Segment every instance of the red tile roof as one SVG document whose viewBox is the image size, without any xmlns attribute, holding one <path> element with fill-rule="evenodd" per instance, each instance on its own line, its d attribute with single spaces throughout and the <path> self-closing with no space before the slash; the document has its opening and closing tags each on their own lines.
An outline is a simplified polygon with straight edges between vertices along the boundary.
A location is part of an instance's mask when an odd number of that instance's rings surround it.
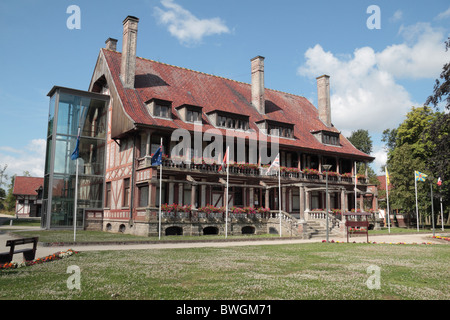
<svg viewBox="0 0 450 320">
<path fill-rule="evenodd" d="M 319 118 L 317 108 L 303 97 L 269 89 L 265 89 L 266 114 L 262 115 L 251 105 L 251 84 L 244 83 L 175 66 L 141 58 L 136 58 L 136 74 L 135 89 L 124 89 L 120 77 L 121 53 L 114 51 L 102 49 L 125 111 L 136 124 L 193 130 L 195 125 L 184 122 L 178 118 L 176 108 L 185 104 L 203 107 L 203 131 L 213 128 L 209 123 L 205 114 L 215 110 L 225 111 L 249 116 L 250 128 L 258 132 L 255 122 L 266 119 L 295 124 L 294 132 L 295 140 L 280 138 L 280 145 L 291 146 L 312 151 L 333 154 L 343 154 L 363 160 L 369 160 L 373 158 L 356 149 L 344 136 L 340 136 L 341 146 L 322 145 L 310 132 L 324 130 L 339 132 L 336 128 L 327 128 Z M 172 101 L 172 109 L 173 121 L 154 118 L 147 111 L 145 103 L 153 98 Z"/>
<path fill-rule="evenodd" d="M 14 183 L 13 195 L 37 195 L 36 189 L 37 191 L 41 186 L 43 187 L 44 182 L 44 178 L 29 177 L 25 177 L 17 176 Z"/>
<path fill-rule="evenodd" d="M 378 190 L 386 190 L 386 176 L 384 175 L 380 176 L 377 176 L 377 178 L 380 183 L 378 187 Z M 392 188 L 392 184 L 389 185 L 389 190 L 393 189 Z"/>
</svg>

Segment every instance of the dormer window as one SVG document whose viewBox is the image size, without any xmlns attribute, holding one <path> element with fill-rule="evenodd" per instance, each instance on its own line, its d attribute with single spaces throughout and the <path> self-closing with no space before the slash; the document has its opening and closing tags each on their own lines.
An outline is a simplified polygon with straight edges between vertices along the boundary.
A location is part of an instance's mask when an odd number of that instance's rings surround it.
<svg viewBox="0 0 450 320">
<path fill-rule="evenodd" d="M 293 124 L 285 123 L 269 120 L 264 120 L 257 123 L 258 127 L 263 130 L 266 130 L 267 134 L 273 136 L 281 137 L 286 138 L 294 138 L 294 126 Z"/>
<path fill-rule="evenodd" d="M 179 113 L 180 117 L 184 122 L 195 123 L 201 123 L 202 121 L 202 107 L 189 105 L 183 105 L 181 106 L 176 108 Z"/>
<path fill-rule="evenodd" d="M 249 130 L 249 117 L 244 115 L 231 113 L 227 112 L 217 111 L 212 112 L 208 114 L 212 122 L 216 127 L 223 128 L 246 131 Z"/>
<path fill-rule="evenodd" d="M 336 146 L 340 146 L 340 144 L 339 133 L 330 131 L 320 130 L 321 131 L 312 132 L 312 133 L 316 138 L 317 140 L 323 144 Z"/>
<path fill-rule="evenodd" d="M 201 112 L 199 111 L 191 110 L 187 110 L 186 117 L 186 121 L 189 122 L 201 122 Z"/>
<path fill-rule="evenodd" d="M 169 119 L 171 119 L 171 112 L 172 104 L 170 101 L 155 99 L 150 99 L 146 104 L 148 110 L 150 114 L 154 117 Z"/>
<path fill-rule="evenodd" d="M 155 107 L 154 112 L 154 116 L 158 117 L 167 118 L 169 117 L 169 108 L 168 106 L 156 104 Z"/>
</svg>

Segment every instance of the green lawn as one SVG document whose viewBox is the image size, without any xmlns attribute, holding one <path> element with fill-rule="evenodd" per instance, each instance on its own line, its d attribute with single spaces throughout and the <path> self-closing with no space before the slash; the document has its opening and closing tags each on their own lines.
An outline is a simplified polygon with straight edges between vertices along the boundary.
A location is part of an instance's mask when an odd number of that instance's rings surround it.
<svg viewBox="0 0 450 320">
<path fill-rule="evenodd" d="M 113 233 L 98 231 L 90 231 L 80 230 L 76 232 L 76 242 L 84 243 L 109 242 L 151 242 L 160 241 L 157 237 L 138 236 L 120 233 Z M 72 243 L 74 239 L 74 235 L 73 230 L 34 230 L 30 231 L 20 231 L 10 232 L 20 237 L 39 237 L 39 241 L 43 243 L 51 243 L 60 242 Z M 188 241 L 197 240 L 195 241 L 210 240 L 225 240 L 225 236 L 221 235 L 209 235 L 205 236 L 162 236 L 161 241 Z M 278 235 L 272 234 L 267 234 L 263 235 L 250 235 L 228 236 L 228 239 L 254 239 L 279 237 Z"/>
<path fill-rule="evenodd" d="M 65 259 L 13 270 L 0 271 L 0 299 L 26 300 L 31 299 L 150 299 L 154 300 L 165 299 L 197 300 L 258 299 L 351 299 L 449 299 L 450 283 L 448 268 L 450 261 L 450 247 L 446 245 L 398 245 L 376 244 L 315 243 L 310 244 L 253 246 L 243 247 L 142 250 L 83 252 Z M 81 290 L 69 290 L 66 283 L 69 276 L 67 269 L 71 264 L 81 268 Z M 369 266 L 380 267 L 380 289 L 369 289 L 366 284 L 370 276 L 367 272 Z"/>
<path fill-rule="evenodd" d="M 411 228 L 407 229 L 407 228 L 392 227 L 391 229 L 390 227 L 390 233 L 392 234 L 407 233 L 417 233 L 417 229 L 415 228 Z M 380 230 L 369 230 L 369 235 L 374 234 L 372 235 L 379 234 L 389 234 L 389 230 L 387 227 L 384 227 Z M 419 233 L 430 233 L 433 231 L 432 228 L 428 227 L 426 228 L 419 228 Z M 443 232 L 440 225 L 439 227 L 435 227 L 435 232 L 439 232 L 439 233 Z M 444 232 L 450 232 L 450 227 L 445 226 L 444 228 Z"/>
</svg>

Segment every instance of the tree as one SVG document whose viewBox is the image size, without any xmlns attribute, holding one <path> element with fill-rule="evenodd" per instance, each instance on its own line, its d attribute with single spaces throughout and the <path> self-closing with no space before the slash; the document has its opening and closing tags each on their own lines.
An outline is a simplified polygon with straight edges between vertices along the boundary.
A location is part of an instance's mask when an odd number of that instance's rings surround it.
<svg viewBox="0 0 450 320">
<path fill-rule="evenodd" d="M 421 107 L 412 107 L 412 110 L 406 115 L 406 119 L 400 125 L 397 129 L 396 140 L 396 145 L 400 146 L 407 143 L 412 147 L 412 151 L 415 156 L 421 157 L 424 159 L 428 156 L 425 152 L 425 145 L 421 137 L 425 129 L 437 118 L 438 114 L 434 113 L 432 109 L 426 106 Z"/>
<path fill-rule="evenodd" d="M 414 171 L 425 171 L 425 163 L 420 157 L 414 157 L 412 146 L 407 143 L 395 148 L 388 159 L 388 165 L 391 184 L 394 186 L 389 192 L 390 200 L 390 205 L 392 209 L 398 209 L 405 212 L 414 213 L 415 211 L 415 190 Z M 418 194 L 420 198 L 424 198 L 429 188 L 426 188 L 425 183 L 418 183 Z M 420 201 L 420 211 L 427 209 L 427 205 L 429 202 Z"/>
<path fill-rule="evenodd" d="M 16 175 L 13 175 L 11 178 L 11 183 L 9 186 L 8 192 L 6 198 L 4 202 L 5 208 L 9 211 L 11 211 L 15 209 L 15 204 L 16 200 L 14 195 L 13 194 L 14 184 Z"/>
<path fill-rule="evenodd" d="M 8 166 L 9 165 L 5 164 L 2 169 L 0 166 L 0 210 L 3 210 L 5 207 L 4 202 L 6 198 L 6 192 L 2 187 L 3 184 L 4 186 L 6 180 L 8 179 L 8 175 L 5 172 Z"/>
<path fill-rule="evenodd" d="M 352 132 L 351 136 L 347 138 L 357 149 L 369 155 L 372 153 L 373 142 L 368 130 L 361 129 Z M 367 170 L 367 174 L 370 184 L 378 184 L 379 182 L 376 174 L 372 168 L 366 166 L 366 164 L 359 163 L 357 166 L 357 172 L 365 175 Z"/>
<path fill-rule="evenodd" d="M 427 146 L 431 143 L 427 142 L 428 137 L 427 130 L 436 120 L 439 116 L 439 113 L 435 113 L 431 108 L 425 106 L 417 108 L 413 107 L 404 120 L 397 129 L 392 130 L 388 129 L 383 132 L 383 141 L 387 143 L 388 155 L 387 165 L 389 170 L 391 183 L 393 187 L 390 192 L 390 203 L 393 209 L 398 209 L 404 212 L 415 213 L 415 194 L 414 171 L 420 171 L 430 175 L 426 161 L 434 151 Z M 418 189 L 418 199 L 429 199 L 429 187 L 428 183 L 419 182 L 417 185 Z M 421 214 L 429 210 L 431 206 L 430 201 L 418 200 L 419 210 Z"/>
<path fill-rule="evenodd" d="M 446 206 L 450 203 L 450 114 L 438 113 L 437 117 L 427 128 L 423 133 L 422 138 L 427 156 L 425 163 L 427 169 L 436 180 L 440 177 L 443 182 L 441 187 L 436 187 L 436 196 L 441 197 L 441 195 Z"/>
<path fill-rule="evenodd" d="M 350 136 L 350 137 L 347 138 L 357 149 L 369 155 L 372 153 L 372 140 L 369 134 L 368 130 L 360 129 L 356 131 L 353 131 Z"/>
<path fill-rule="evenodd" d="M 426 101 L 424 105 L 433 105 L 436 109 L 437 106 L 443 99 L 446 100 L 446 109 L 450 110 L 450 63 L 446 63 L 443 68 L 443 70 L 439 78 L 443 80 L 442 84 L 437 78 L 436 80 L 433 92 L 433 95 L 429 96 Z M 450 38 L 449 36 L 446 42 L 445 40 L 446 50 L 450 49 Z"/>
</svg>

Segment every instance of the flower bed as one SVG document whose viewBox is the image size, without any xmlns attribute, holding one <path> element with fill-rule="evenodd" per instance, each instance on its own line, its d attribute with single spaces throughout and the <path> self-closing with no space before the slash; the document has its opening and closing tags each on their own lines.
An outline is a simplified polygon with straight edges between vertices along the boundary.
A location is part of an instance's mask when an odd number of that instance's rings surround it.
<svg viewBox="0 0 450 320">
<path fill-rule="evenodd" d="M 394 242 L 381 242 L 369 241 L 368 244 L 381 244 L 400 245 L 405 245 L 409 243 L 402 242 L 392 243 Z M 347 243 L 344 241 L 340 241 L 330 240 L 329 243 Z M 421 245 L 431 245 L 434 243 L 428 242 L 422 242 Z M 408 244 L 411 245 L 417 245 L 420 243 L 413 242 Z M 322 243 L 327 243 L 327 240 L 322 240 Z M 351 242 L 354 243 L 356 243 L 356 241 Z"/>
<path fill-rule="evenodd" d="M 438 239 L 448 241 L 450 242 L 450 237 L 438 236 L 433 236 L 434 239 Z"/>
<path fill-rule="evenodd" d="M 34 260 L 30 261 L 20 262 L 11 262 L 3 264 L 0 265 L 0 270 L 15 269 L 23 267 L 30 266 L 47 262 L 49 262 L 62 259 L 71 256 L 71 255 L 79 253 L 79 252 L 69 249 L 69 250 L 61 252 L 54 253 L 53 255 L 50 255 L 43 258 L 38 258 Z"/>
<path fill-rule="evenodd" d="M 161 210 L 170 213 L 175 212 L 190 212 L 192 207 L 191 205 L 185 205 L 173 204 L 169 205 L 166 203 L 161 206 Z"/>
<path fill-rule="evenodd" d="M 307 175 L 318 175 L 316 176 L 320 175 L 320 172 L 316 169 L 308 168 L 306 168 L 302 171 Z"/>
</svg>

